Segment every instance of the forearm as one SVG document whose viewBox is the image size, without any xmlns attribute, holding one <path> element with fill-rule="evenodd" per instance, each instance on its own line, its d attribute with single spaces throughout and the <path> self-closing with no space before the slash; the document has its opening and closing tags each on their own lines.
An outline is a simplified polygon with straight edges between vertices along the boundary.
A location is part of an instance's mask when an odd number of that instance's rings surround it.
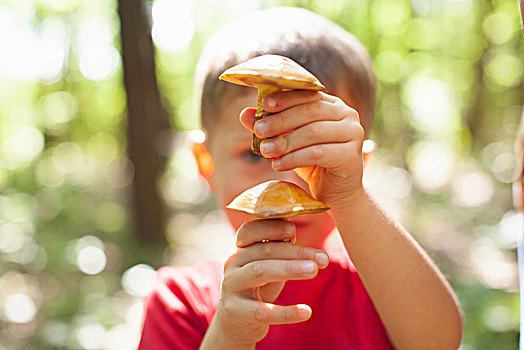
<svg viewBox="0 0 524 350">
<path fill-rule="evenodd" d="M 333 210 L 332 215 L 336 223 L 345 246 L 376 308 L 395 347 L 399 349 L 455 349 L 459 347 L 462 331 L 462 320 L 457 300 L 450 286 L 426 253 L 408 233 L 385 214 L 367 193 L 363 192 L 357 199 L 352 200 L 351 204 Z"/>
<path fill-rule="evenodd" d="M 199 350 L 254 350 L 256 343 L 248 344 L 241 344 L 234 342 L 226 335 L 218 329 L 217 322 L 218 322 L 215 318 L 209 327 L 201 344 Z"/>
</svg>

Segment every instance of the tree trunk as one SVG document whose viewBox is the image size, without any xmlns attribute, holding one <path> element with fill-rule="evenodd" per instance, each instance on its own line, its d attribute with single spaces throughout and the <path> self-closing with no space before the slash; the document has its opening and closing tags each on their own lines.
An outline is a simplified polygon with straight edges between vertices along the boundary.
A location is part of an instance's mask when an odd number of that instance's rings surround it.
<svg viewBox="0 0 524 350">
<path fill-rule="evenodd" d="M 163 169 L 163 165 L 156 141 L 161 132 L 169 127 L 169 116 L 162 104 L 155 73 L 154 49 L 149 26 L 144 16 L 142 0 L 119 0 L 118 9 L 121 25 L 122 56 L 125 88 L 127 96 L 127 149 L 128 155 L 135 167 L 133 206 L 136 231 L 140 241 L 146 243 L 161 243 L 165 241 L 163 220 L 165 207 L 157 189 L 157 181 Z"/>
</svg>

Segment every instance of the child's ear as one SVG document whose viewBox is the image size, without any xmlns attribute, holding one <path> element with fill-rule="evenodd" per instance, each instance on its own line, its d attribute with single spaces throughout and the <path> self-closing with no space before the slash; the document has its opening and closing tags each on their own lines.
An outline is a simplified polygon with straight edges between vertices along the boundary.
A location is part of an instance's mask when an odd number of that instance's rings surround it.
<svg viewBox="0 0 524 350">
<path fill-rule="evenodd" d="M 214 190 L 214 180 L 213 182 L 214 166 L 213 158 L 208 150 L 204 142 L 198 142 L 191 138 L 190 139 L 190 146 L 193 154 L 197 163 L 199 173 L 207 182 L 212 190 Z"/>
<path fill-rule="evenodd" d="M 376 147 L 376 146 L 375 142 L 369 139 L 365 140 L 364 140 L 362 148 L 362 155 L 363 159 L 364 167 L 370 162 L 374 154 Z"/>
</svg>

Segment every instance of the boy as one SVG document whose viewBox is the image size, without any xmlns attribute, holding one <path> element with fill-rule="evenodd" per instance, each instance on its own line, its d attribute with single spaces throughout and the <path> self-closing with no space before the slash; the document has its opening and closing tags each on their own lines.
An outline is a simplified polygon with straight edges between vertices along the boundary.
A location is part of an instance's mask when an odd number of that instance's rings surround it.
<svg viewBox="0 0 524 350">
<path fill-rule="evenodd" d="M 379 208 L 362 186 L 363 161 L 372 151 L 362 152 L 364 136 L 370 131 L 374 107 L 375 81 L 369 57 L 361 44 L 343 29 L 323 18 L 302 9 L 275 8 L 254 14 L 227 26 L 213 37 L 204 51 L 197 67 L 196 86 L 200 88 L 202 124 L 208 135 L 205 146 L 195 148 L 196 158 L 222 209 L 245 189 L 271 179 L 283 179 L 297 183 L 332 208 L 329 212 L 284 220 L 256 220 L 244 213 L 225 211 L 237 234 L 235 250 L 224 264 L 208 262 L 192 267 L 167 267 L 159 270 L 157 287 L 148 300 L 140 349 L 326 349 L 457 349 L 460 343 L 462 327 L 460 310 L 453 292 L 439 271 L 410 235 Z M 288 56 L 314 74 L 327 87 L 323 92 L 289 91 L 272 94 L 263 101 L 265 109 L 273 114 L 254 125 L 254 108 L 244 108 L 256 102 L 256 91 L 216 80 L 224 70 L 249 58 L 268 53 Z M 264 140 L 261 147 L 264 157 L 253 155 L 250 150 L 252 130 Z M 326 241 L 335 226 L 340 233 L 344 247 L 329 247 Z M 210 158 L 215 166 L 213 172 L 209 171 Z M 240 114 L 241 125 L 234 117 Z"/>
</svg>

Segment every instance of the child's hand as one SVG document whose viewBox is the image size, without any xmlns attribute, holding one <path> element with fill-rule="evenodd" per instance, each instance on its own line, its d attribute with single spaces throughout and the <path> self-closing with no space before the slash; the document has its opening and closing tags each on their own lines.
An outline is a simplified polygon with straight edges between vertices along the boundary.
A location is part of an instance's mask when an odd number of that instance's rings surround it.
<svg viewBox="0 0 524 350">
<path fill-rule="evenodd" d="M 271 324 L 285 324 L 306 321 L 311 316 L 311 309 L 306 305 L 283 306 L 272 304 L 278 296 L 287 280 L 297 280 L 310 279 L 316 276 L 318 270 L 326 267 L 328 263 L 327 254 L 320 250 L 312 248 L 294 245 L 295 233 L 295 227 L 292 222 L 281 220 L 256 220 L 242 224 L 237 233 L 237 251 L 225 262 L 221 293 L 221 299 L 217 312 L 213 321 L 215 328 L 224 339 L 228 339 L 228 344 L 246 346 L 252 345 L 264 338 Z"/>
<path fill-rule="evenodd" d="M 254 108 L 247 108 L 241 113 L 240 118 L 245 127 L 255 132 L 258 137 L 266 139 L 261 143 L 261 152 L 267 158 L 273 158 L 273 168 L 278 171 L 295 170 L 300 177 L 307 181 L 313 195 L 334 209 L 345 206 L 348 202 L 362 193 L 362 175 L 363 171 L 362 146 L 364 139 L 364 131 L 359 121 L 359 114 L 337 97 L 320 92 L 294 90 L 272 94 L 263 100 L 264 109 L 272 114 L 254 124 Z"/>
</svg>

